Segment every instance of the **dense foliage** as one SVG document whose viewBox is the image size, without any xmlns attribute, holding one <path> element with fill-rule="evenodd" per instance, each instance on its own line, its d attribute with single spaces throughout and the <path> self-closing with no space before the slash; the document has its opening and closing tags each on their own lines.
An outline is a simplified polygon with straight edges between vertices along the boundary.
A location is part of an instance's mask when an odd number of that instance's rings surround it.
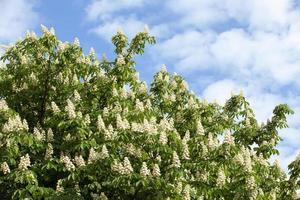
<svg viewBox="0 0 300 200">
<path fill-rule="evenodd" d="M 111 39 L 115 47 L 116 59 L 110 61 L 105 57 L 101 60 L 97 59 L 93 49 L 85 56 L 77 38 L 73 43 L 63 43 L 57 39 L 53 29 L 49 30 L 43 26 L 43 33 L 39 38 L 32 32 L 28 32 L 26 36 L 7 49 L 2 57 L 3 65 L 0 69 L 0 192 L 1 199 L 188 199 L 258 199 L 262 200 L 277 199 L 292 200 L 299 186 L 300 158 L 289 165 L 289 175 L 285 174 L 276 160 L 272 165 L 268 161 L 271 156 L 279 153 L 275 146 L 282 140 L 278 134 L 278 129 L 287 127 L 286 115 L 293 112 L 288 106 L 283 104 L 275 107 L 272 118 L 264 124 L 258 124 L 253 112 L 243 95 L 233 95 L 223 106 L 200 99 L 189 90 L 186 82 L 177 74 L 170 75 L 164 66 L 155 76 L 150 88 L 140 80 L 135 68 L 134 56 L 143 53 L 146 43 L 155 44 L 155 38 L 150 36 L 147 29 L 137 34 L 131 41 L 120 31 Z"/>
</svg>

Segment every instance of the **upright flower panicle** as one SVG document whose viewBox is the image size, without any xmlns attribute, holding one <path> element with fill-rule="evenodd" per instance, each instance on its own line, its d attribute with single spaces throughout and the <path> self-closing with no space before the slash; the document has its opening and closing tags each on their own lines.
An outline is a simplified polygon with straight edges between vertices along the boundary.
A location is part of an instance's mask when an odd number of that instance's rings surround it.
<svg viewBox="0 0 300 200">
<path fill-rule="evenodd" d="M 16 116 L 9 118 L 7 122 L 4 125 L 2 131 L 5 133 L 16 131 L 26 130 L 26 131 L 28 130 L 28 126 L 26 121 L 24 120 L 23 119 L 23 123 L 19 115 L 16 115 Z"/>
<path fill-rule="evenodd" d="M 103 119 L 102 119 L 101 115 L 98 115 L 97 122 L 97 127 L 99 131 L 101 131 L 106 129 Z"/>
<path fill-rule="evenodd" d="M 204 135 L 204 129 L 202 125 L 201 120 L 198 120 L 197 125 L 197 133 L 200 135 Z"/>
<path fill-rule="evenodd" d="M 60 178 L 57 182 L 56 189 L 56 191 L 60 193 L 64 192 L 64 187 L 62 185 L 62 181 Z"/>
<path fill-rule="evenodd" d="M 67 113 L 69 118 L 72 119 L 76 117 L 75 107 L 71 100 L 69 99 L 67 99 L 67 104 L 65 108 L 65 110 Z"/>
<path fill-rule="evenodd" d="M 123 163 L 124 172 L 125 174 L 129 174 L 133 172 L 133 168 L 128 158 L 129 157 L 125 157 Z"/>
<path fill-rule="evenodd" d="M 222 187 L 225 185 L 226 181 L 226 177 L 224 172 L 225 171 L 221 169 L 218 171 L 217 179 L 216 183 L 217 181 L 217 186 Z"/>
<path fill-rule="evenodd" d="M 51 104 L 51 108 L 54 113 L 59 113 L 60 111 L 60 110 L 56 103 L 52 101 Z"/>
<path fill-rule="evenodd" d="M 48 142 L 47 147 L 45 154 L 45 159 L 51 159 L 54 152 L 53 147 L 51 143 L 49 143 Z"/>
<path fill-rule="evenodd" d="M 149 175 L 150 175 L 150 171 L 147 166 L 146 162 L 144 162 L 143 161 L 142 166 L 140 170 L 140 175 L 145 177 Z"/>
<path fill-rule="evenodd" d="M 153 170 L 152 171 L 152 175 L 155 177 L 160 177 L 161 175 L 160 169 L 158 165 L 159 164 L 154 164 Z"/>
<path fill-rule="evenodd" d="M 173 151 L 172 164 L 172 166 L 176 168 L 180 168 L 181 164 L 179 157 L 176 151 Z"/>
<path fill-rule="evenodd" d="M 74 159 L 76 166 L 81 167 L 85 166 L 85 162 L 82 156 L 83 155 L 76 155 Z"/>
<path fill-rule="evenodd" d="M 20 160 L 18 167 L 18 169 L 23 170 L 27 170 L 28 168 L 31 164 L 29 154 L 25 154 L 27 155 L 21 157 Z"/>
<path fill-rule="evenodd" d="M 8 164 L 6 163 L 8 162 L 5 162 L 1 163 L 1 170 L 3 173 L 5 175 L 10 173 L 10 169 Z"/>
</svg>

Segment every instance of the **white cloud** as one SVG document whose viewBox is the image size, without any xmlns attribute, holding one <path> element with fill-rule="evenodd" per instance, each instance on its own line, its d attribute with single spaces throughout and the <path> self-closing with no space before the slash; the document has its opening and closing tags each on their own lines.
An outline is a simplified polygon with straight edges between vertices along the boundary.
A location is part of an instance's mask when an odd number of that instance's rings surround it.
<svg viewBox="0 0 300 200">
<path fill-rule="evenodd" d="M 1 6 L 0 11 L 1 9 L 0 26 L 0 41 L 3 42 L 9 42 L 24 34 L 25 31 L 29 28 L 33 28 L 35 25 L 37 21 L 38 17 L 37 13 L 34 11 L 35 1 L 31 0 L 1 0 Z"/>
<path fill-rule="evenodd" d="M 124 30 L 127 36 L 131 37 L 135 35 L 138 32 L 143 31 L 144 23 L 134 18 L 122 19 L 121 17 L 120 19 L 116 19 L 112 21 L 98 25 L 99 26 L 91 30 L 93 32 L 100 36 L 108 41 L 110 41 L 112 36 L 120 29 Z"/>
<path fill-rule="evenodd" d="M 115 1 L 107 0 L 93 0 L 91 4 L 90 4 L 86 7 L 86 11 L 88 20 L 106 19 L 111 17 L 114 13 L 119 11 L 142 6 L 144 2 L 144 0 L 113 0 Z"/>
<path fill-rule="evenodd" d="M 215 99 L 218 103 L 223 104 L 227 101 L 226 100 L 230 98 L 231 94 L 232 93 L 236 94 L 243 89 L 242 87 L 232 80 L 226 79 L 225 79 L 213 83 L 207 86 L 203 93 L 204 98 L 205 98 L 210 101 L 215 101 Z"/>
</svg>

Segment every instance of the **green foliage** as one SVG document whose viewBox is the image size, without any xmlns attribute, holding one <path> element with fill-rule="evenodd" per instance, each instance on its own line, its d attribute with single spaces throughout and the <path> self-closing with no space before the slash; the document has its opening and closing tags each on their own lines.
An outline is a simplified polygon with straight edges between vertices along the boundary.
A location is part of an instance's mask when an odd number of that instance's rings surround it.
<svg viewBox="0 0 300 200">
<path fill-rule="evenodd" d="M 72 43 L 63 43 L 57 39 L 53 30 L 42 26 L 43 34 L 39 38 L 33 33 L 28 33 L 26 37 L 7 49 L 1 59 L 5 64 L 0 70 L 0 193 L 1 199 L 185 199 L 256 199 L 260 200 L 279 199 L 293 199 L 300 184 L 300 163 L 299 158 L 289 165 L 290 177 L 283 172 L 278 163 L 270 164 L 268 160 L 272 155 L 279 153 L 275 146 L 281 141 L 277 130 L 287 127 L 287 115 L 294 112 L 285 104 L 275 107 L 272 118 L 265 124 L 259 125 L 249 104 L 242 94 L 234 95 L 222 106 L 216 103 L 209 103 L 190 92 L 184 79 L 176 74 L 170 75 L 164 67 L 155 75 L 149 90 L 145 82 L 141 82 L 135 69 L 134 55 L 144 53 L 145 44 L 155 44 L 155 39 L 146 31 L 137 34 L 131 41 L 120 31 L 111 39 L 115 47 L 116 59 L 110 61 L 105 58 L 98 60 L 93 49 L 85 56 L 77 39 Z"/>
</svg>

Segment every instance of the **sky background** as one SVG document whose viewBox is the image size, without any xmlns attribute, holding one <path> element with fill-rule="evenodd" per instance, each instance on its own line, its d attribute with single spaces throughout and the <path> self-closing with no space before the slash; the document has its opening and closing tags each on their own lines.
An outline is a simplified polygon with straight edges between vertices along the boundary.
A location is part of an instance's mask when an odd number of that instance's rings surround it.
<svg viewBox="0 0 300 200">
<path fill-rule="evenodd" d="M 237 93 L 242 90 L 252 106 L 259 121 L 263 122 L 272 116 L 272 110 L 278 103 L 288 103 L 296 113 L 288 119 L 291 128 L 280 130 L 280 136 L 284 139 L 278 147 L 281 153 L 279 159 L 282 166 L 286 169 L 288 164 L 293 160 L 300 151 L 300 0 L 147 0 L 12 0 L 0 0 L 0 44 L 9 44 L 14 42 L 29 29 L 40 33 L 40 24 L 55 28 L 57 35 L 61 41 L 73 41 L 77 36 L 85 52 L 89 51 L 90 47 L 95 48 L 98 58 L 105 52 L 110 60 L 114 58 L 111 40 L 112 35 L 121 27 L 130 38 L 136 33 L 143 30 L 145 23 L 150 27 L 150 33 L 156 37 L 157 45 L 147 47 L 145 55 L 136 57 L 137 66 L 141 79 L 146 80 L 149 85 L 154 74 L 159 70 L 161 65 L 165 64 L 171 73 L 176 72 L 186 79 L 191 89 L 201 98 L 205 98 L 211 101 L 215 100 L 222 104 L 230 97 L 231 91 Z"/>
</svg>

